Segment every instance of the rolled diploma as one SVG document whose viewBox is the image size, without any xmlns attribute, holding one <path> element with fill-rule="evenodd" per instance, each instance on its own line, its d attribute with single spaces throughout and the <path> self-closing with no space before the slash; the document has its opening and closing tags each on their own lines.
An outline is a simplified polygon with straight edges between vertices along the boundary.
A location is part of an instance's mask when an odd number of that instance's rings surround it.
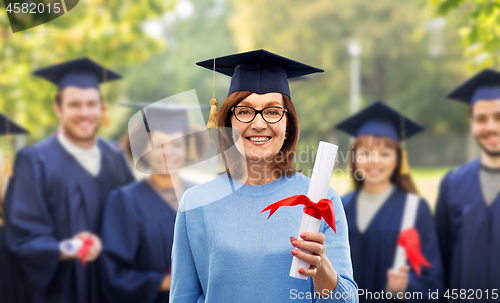
<svg viewBox="0 0 500 303">
<path fill-rule="evenodd" d="M 327 142 L 320 141 L 315 161 L 310 184 L 307 196 L 312 201 L 316 203 L 322 199 L 327 198 L 327 195 L 338 148 L 338 146 Z M 309 215 L 304 213 L 302 219 L 298 239 L 300 240 L 300 234 L 304 232 L 318 232 L 321 221 Z M 299 268 L 309 268 L 311 265 L 295 257 L 294 256 L 289 276 L 297 278 L 307 280 L 307 277 L 298 273 Z M 309 253 L 311 252 L 303 251 Z"/>
<path fill-rule="evenodd" d="M 414 227 L 416 218 L 416 214 L 418 210 L 418 204 L 419 200 L 418 197 L 413 197 L 413 200 L 409 199 L 405 200 L 405 207 L 401 226 L 400 233 L 406 230 L 406 229 Z M 401 245 L 397 244 L 396 252 L 394 261 L 392 269 L 397 272 L 402 266 L 406 265 L 407 258 L 405 249 Z"/>
<path fill-rule="evenodd" d="M 76 255 L 83 245 L 83 241 L 79 239 L 71 239 L 69 240 L 65 240 L 59 243 L 59 250 L 67 255 L 72 256 Z"/>
</svg>

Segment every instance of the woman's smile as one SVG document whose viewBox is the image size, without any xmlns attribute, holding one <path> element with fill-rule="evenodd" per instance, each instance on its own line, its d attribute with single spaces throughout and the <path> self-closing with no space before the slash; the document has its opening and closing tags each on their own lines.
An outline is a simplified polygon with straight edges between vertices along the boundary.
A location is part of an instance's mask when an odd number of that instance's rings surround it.
<svg viewBox="0 0 500 303">
<path fill-rule="evenodd" d="M 245 138 L 253 144 L 256 145 L 263 145 L 269 142 L 272 138 L 271 136 L 249 136 Z"/>
</svg>

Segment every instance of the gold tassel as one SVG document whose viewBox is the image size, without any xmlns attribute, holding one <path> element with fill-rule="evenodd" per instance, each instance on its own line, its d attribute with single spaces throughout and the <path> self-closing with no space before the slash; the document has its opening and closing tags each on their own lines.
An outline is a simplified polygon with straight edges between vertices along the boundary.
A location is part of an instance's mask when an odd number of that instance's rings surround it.
<svg viewBox="0 0 500 303">
<path fill-rule="evenodd" d="M 111 123 L 110 122 L 110 118 L 107 104 L 104 104 L 103 107 L 103 113 L 102 122 L 102 126 L 107 128 L 110 127 Z"/>
<path fill-rule="evenodd" d="M 217 107 L 218 103 L 215 97 L 215 71 L 216 73 L 215 64 L 215 59 L 214 57 L 213 72 L 213 96 L 210 102 L 211 107 L 210 111 L 209 118 L 207 125 L 207 129 L 215 129 L 218 127 L 217 120 Z"/>
<path fill-rule="evenodd" d="M 406 150 L 405 148 L 402 152 L 402 157 L 400 170 L 400 174 L 403 175 L 410 175 L 410 170 L 409 166 L 408 155 Z"/>
<path fill-rule="evenodd" d="M 9 153 L 6 153 L 4 157 L 4 176 L 6 177 L 10 177 L 13 175 L 12 166 L 11 162 L 10 155 Z"/>
<path fill-rule="evenodd" d="M 408 154 L 406 148 L 406 139 L 405 122 L 404 118 L 401 114 L 401 137 L 402 141 L 401 145 L 402 151 L 401 155 L 402 159 L 401 160 L 400 175 L 406 176 L 410 176 L 410 171 L 408 158 Z"/>
<path fill-rule="evenodd" d="M 189 150 L 189 160 L 196 160 L 198 157 L 197 153 L 197 149 L 195 135 L 193 134 L 190 135 Z"/>
<path fill-rule="evenodd" d="M 218 103 L 216 99 L 214 98 L 212 98 L 210 102 L 211 107 L 209 116 L 209 120 L 207 124 L 207 129 L 215 129 L 218 127 L 217 120 L 217 107 Z"/>
</svg>

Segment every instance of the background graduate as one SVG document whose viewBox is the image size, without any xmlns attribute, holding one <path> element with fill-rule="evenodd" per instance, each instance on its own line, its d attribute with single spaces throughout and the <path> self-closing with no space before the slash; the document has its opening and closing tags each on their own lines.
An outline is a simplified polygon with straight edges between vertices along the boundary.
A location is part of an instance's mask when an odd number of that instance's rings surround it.
<svg viewBox="0 0 500 303">
<path fill-rule="evenodd" d="M 216 100 L 211 100 L 212 107 L 208 126 L 217 127 L 218 139 L 217 144 L 227 171 L 216 179 L 186 190 L 180 203 L 175 226 L 172 259 L 172 285 L 170 295 L 171 302 L 284 302 L 292 300 L 293 296 L 307 298 L 304 302 L 314 302 L 319 298 L 314 296 L 315 290 L 323 297 L 325 302 L 355 302 L 357 289 L 352 274 L 346 221 L 341 201 L 335 191 L 330 188 L 326 197 L 333 202 L 336 218 L 336 233 L 323 219 L 318 233 L 302 233 L 300 241 L 291 235 L 299 229 L 304 207 L 285 207 L 276 212 L 270 220 L 261 211 L 270 204 L 294 195 L 307 194 L 311 179 L 294 170 L 293 163 L 299 136 L 298 117 L 291 99 L 287 79 L 318 72 L 323 70 L 262 50 L 257 50 L 198 62 L 200 66 L 231 76 L 231 83 L 227 99 L 222 104 L 214 120 Z M 310 278 L 306 280 L 289 277 L 293 255 L 311 265 L 297 271 Z M 310 255 L 297 249 L 303 249 L 314 253 Z M 226 133 L 225 129 L 234 130 Z"/>
<path fill-rule="evenodd" d="M 373 293 L 392 292 L 393 297 L 402 296 L 406 292 L 422 292 L 424 300 L 407 300 L 408 302 L 423 301 L 428 298 L 429 291 L 442 290 L 442 272 L 436 232 L 428 204 L 421 198 L 415 197 L 418 205 L 412 215 L 415 219 L 414 226 L 420 238 L 422 254 L 432 267 L 424 266 L 413 268 L 407 265 L 397 269 L 393 268 L 405 207 L 408 195 L 418 193 L 409 174 L 405 152 L 400 143 L 404 140 L 423 131 L 423 127 L 405 117 L 382 102 L 378 101 L 338 124 L 336 128 L 349 134 L 356 138 L 351 147 L 351 166 L 356 189 L 342 198 L 349 226 L 349 237 L 355 279 L 360 290 Z M 375 300 L 369 295 L 360 295 L 360 302 L 383 302 L 387 300 Z M 421 269 L 421 276 L 417 273 Z"/>
<path fill-rule="evenodd" d="M 3 211 L 4 193 L 5 186 L 11 176 L 11 167 L 9 151 L 0 149 L 0 153 L 2 156 L 2 165 L 0 165 L 0 302 L 5 303 L 20 303 L 27 302 L 28 298 L 24 287 L 23 274 L 17 259 L 8 248 L 5 241 L 4 224 L 5 224 Z M 0 114 L 0 135 L 4 136 L 13 135 L 22 135 L 29 134 L 27 130 L 12 121 L 2 114 Z"/>
<path fill-rule="evenodd" d="M 183 179 L 180 174 L 180 168 L 187 166 L 190 162 L 202 157 L 208 143 L 202 132 L 193 132 L 194 128 L 190 127 L 187 113 L 189 106 L 177 106 L 159 105 L 155 103 L 144 108 L 144 123 L 133 125 L 125 141 L 132 158 L 132 149 L 142 156 L 137 163 L 137 169 L 144 173 L 150 173 L 149 177 L 118 189 L 113 192 L 106 204 L 103 219 L 102 239 L 104 246 L 101 266 L 105 293 L 110 302 L 122 303 L 149 302 L 169 302 L 171 255 L 175 219 L 178 207 L 178 196 L 182 196 L 186 188 L 193 187 L 192 183 Z M 151 146 L 150 137 L 163 144 Z M 142 108 L 145 104 L 126 104 L 124 105 Z M 159 125 L 162 129 L 151 129 L 151 125 Z"/>
<path fill-rule="evenodd" d="M 96 261 L 101 252 L 101 242 L 98 233 L 104 203 L 111 191 L 134 180 L 122 151 L 97 136 L 103 115 L 105 104 L 99 89 L 99 83 L 120 78 L 119 75 L 86 58 L 82 58 L 41 69 L 33 73 L 59 86 L 55 100 L 54 108 L 60 122 L 60 128 L 57 134 L 34 146 L 22 149 L 18 154 L 15 164 L 14 176 L 9 184 L 5 200 L 7 244 L 19 260 L 24 272 L 35 288 L 27 290 L 32 296 L 31 302 L 49 302 L 74 303 L 103 302 Z M 60 244 L 63 240 L 84 238 L 88 243 L 88 251 L 85 256 L 86 266 L 82 265 L 78 256 L 63 253 Z"/>
<path fill-rule="evenodd" d="M 498 302 L 500 288 L 500 218 L 500 72 L 488 69 L 480 72 L 450 93 L 448 97 L 471 105 L 470 116 L 471 130 L 481 148 L 481 156 L 474 160 L 448 173 L 441 182 L 435 217 L 440 242 L 445 275 L 446 288 L 450 289 L 449 302 L 465 302 L 470 296 L 483 302 Z M 451 289 L 457 289 L 456 295 L 451 294 Z"/>
</svg>

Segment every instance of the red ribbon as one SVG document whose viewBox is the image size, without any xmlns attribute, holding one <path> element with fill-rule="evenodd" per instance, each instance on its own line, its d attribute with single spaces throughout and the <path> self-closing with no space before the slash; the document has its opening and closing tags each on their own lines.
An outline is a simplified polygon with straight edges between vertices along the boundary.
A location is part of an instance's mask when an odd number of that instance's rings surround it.
<svg viewBox="0 0 500 303">
<path fill-rule="evenodd" d="M 419 236 L 418 231 L 414 228 L 410 228 L 403 231 L 400 235 L 398 240 L 398 244 L 405 248 L 406 254 L 409 261 L 412 267 L 419 277 L 421 276 L 421 265 L 431 268 L 432 266 L 429 262 L 423 255 L 421 251 L 421 245 Z"/>
<path fill-rule="evenodd" d="M 322 199 L 315 203 L 309 199 L 306 195 L 297 195 L 281 200 L 270 205 L 260 212 L 262 213 L 270 209 L 269 219 L 278 208 L 284 206 L 289 206 L 304 205 L 304 213 L 305 213 L 319 220 L 324 219 L 325 221 L 334 231 L 336 234 L 336 225 L 334 209 L 333 202 L 328 199 Z"/>
<path fill-rule="evenodd" d="M 77 253 L 77 254 L 80 258 L 82 265 L 84 266 L 86 265 L 86 261 L 85 259 L 87 255 L 90 248 L 94 243 L 93 239 L 89 237 L 83 237 L 79 239 L 84 243 L 80 249 Z"/>
</svg>

